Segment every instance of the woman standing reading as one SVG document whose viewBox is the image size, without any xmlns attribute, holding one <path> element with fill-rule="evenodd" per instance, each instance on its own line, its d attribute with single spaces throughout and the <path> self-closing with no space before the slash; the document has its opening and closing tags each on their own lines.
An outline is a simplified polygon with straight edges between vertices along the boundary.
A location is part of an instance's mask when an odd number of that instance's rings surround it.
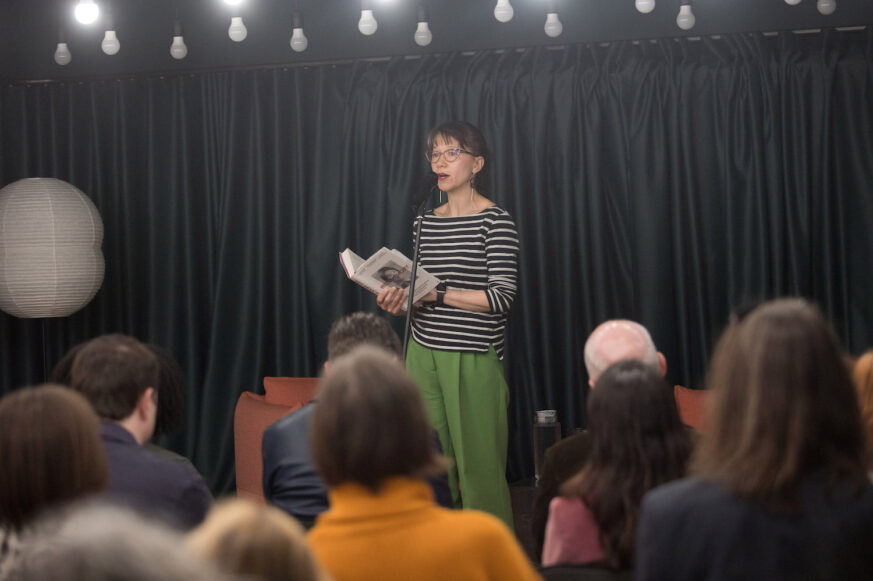
<svg viewBox="0 0 873 581">
<path fill-rule="evenodd" d="M 444 454 L 455 461 L 449 475 L 449 483 L 456 505 L 488 511 L 513 527 L 509 492 L 505 477 L 507 445 L 507 418 L 508 390 L 502 367 L 505 321 L 516 292 L 518 244 L 517 232 L 511 216 L 487 197 L 490 155 L 484 138 L 477 127 L 457 120 L 435 127 L 428 135 L 426 156 L 448 202 L 424 214 L 421 232 L 420 265 L 442 282 L 417 305 L 412 321 L 412 337 L 408 346 L 406 365 L 422 392 L 432 425 L 438 432 Z M 382 291 L 376 300 L 381 308 L 396 315 L 401 313 L 407 297 L 405 290 L 393 288 Z"/>
</svg>

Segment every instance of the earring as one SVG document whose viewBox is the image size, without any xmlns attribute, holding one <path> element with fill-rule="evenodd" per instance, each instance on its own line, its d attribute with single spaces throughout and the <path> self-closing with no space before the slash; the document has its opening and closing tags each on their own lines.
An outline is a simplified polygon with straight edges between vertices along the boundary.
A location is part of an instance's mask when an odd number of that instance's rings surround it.
<svg viewBox="0 0 873 581">
<path fill-rule="evenodd" d="M 469 181 L 470 191 L 470 200 L 472 203 L 473 199 L 473 195 L 475 187 L 475 179 L 476 173 L 474 172 L 470 177 Z"/>
</svg>

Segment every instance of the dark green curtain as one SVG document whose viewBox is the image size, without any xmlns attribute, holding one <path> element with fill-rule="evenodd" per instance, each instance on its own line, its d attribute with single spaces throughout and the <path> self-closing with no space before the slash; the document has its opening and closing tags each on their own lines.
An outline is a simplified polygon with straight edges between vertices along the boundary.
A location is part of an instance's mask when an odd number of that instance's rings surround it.
<svg viewBox="0 0 873 581">
<path fill-rule="evenodd" d="M 873 251 L 873 34 L 868 31 L 770 37 L 737 35 L 714 39 L 588 45 L 285 68 L 6 86 L 0 99 L 0 183 L 36 176 L 68 180 L 91 196 L 104 218 L 105 285 L 91 304 L 69 318 L 30 322 L 0 314 L 0 391 L 42 381 L 44 335 L 49 366 L 70 346 L 97 334 L 118 331 L 167 347 L 179 358 L 189 382 L 186 430 L 165 443 L 191 456 L 217 493 L 231 490 L 233 479 L 232 413 L 242 390 L 259 390 L 263 375 L 316 375 L 324 356 L 329 322 L 355 309 L 376 310 L 374 298 L 344 277 L 336 254 L 346 247 L 367 254 L 384 245 L 410 250 L 411 202 L 426 171 L 423 137 L 431 126 L 453 117 L 469 120 L 485 131 L 494 152 L 494 199 L 515 215 L 521 238 L 521 288 L 509 323 L 507 369 L 512 392 L 510 479 L 531 475 L 530 421 L 534 409 L 556 408 L 565 429 L 585 426 L 586 381 L 581 349 L 590 330 L 606 318 L 627 317 L 645 323 L 668 360 L 670 381 L 702 388 L 706 360 L 732 307 L 750 299 L 799 294 L 818 301 L 850 348 L 857 353 L 873 344 L 873 281 L 866 261 Z"/>
</svg>

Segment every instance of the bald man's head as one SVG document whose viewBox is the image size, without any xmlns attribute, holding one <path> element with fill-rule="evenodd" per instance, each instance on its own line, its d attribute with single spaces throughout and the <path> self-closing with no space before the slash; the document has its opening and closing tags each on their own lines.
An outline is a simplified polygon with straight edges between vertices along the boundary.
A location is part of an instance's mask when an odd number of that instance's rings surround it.
<svg viewBox="0 0 873 581">
<path fill-rule="evenodd" d="M 658 352 L 647 329 L 634 321 L 617 319 L 604 322 L 593 331 L 586 342 L 584 353 L 585 363 L 589 378 L 589 384 L 592 388 L 600 376 L 611 364 L 624 360 L 639 360 L 648 365 L 663 377 L 666 373 L 666 361 L 663 355 Z"/>
</svg>

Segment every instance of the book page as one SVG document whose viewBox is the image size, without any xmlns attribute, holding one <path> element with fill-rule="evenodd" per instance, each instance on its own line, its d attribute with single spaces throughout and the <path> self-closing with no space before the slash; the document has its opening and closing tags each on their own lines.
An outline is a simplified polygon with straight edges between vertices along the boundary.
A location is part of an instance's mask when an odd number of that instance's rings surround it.
<svg viewBox="0 0 873 581">
<path fill-rule="evenodd" d="M 383 290 L 387 288 L 402 288 L 408 290 L 411 282 L 411 261 L 401 253 L 383 247 L 356 269 L 353 279 L 367 288 Z M 415 291 L 415 301 L 419 300 L 438 284 L 438 280 L 420 267 Z"/>
</svg>

